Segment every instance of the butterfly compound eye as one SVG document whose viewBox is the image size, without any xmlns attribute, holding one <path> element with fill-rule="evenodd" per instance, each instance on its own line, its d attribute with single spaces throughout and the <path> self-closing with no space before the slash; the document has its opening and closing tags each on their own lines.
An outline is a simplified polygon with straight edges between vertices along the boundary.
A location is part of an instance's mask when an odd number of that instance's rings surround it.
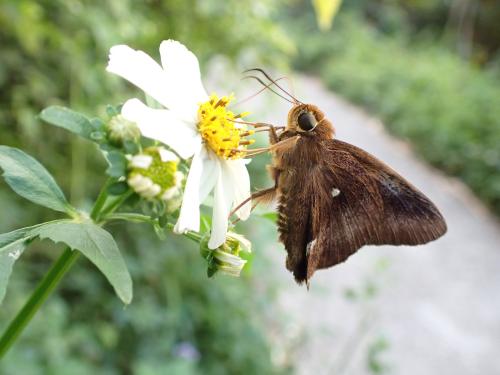
<svg viewBox="0 0 500 375">
<path fill-rule="evenodd" d="M 310 112 L 302 112 L 298 117 L 298 124 L 301 129 L 305 131 L 310 131 L 314 129 L 316 127 L 317 123 L 316 119 L 312 113 Z"/>
</svg>

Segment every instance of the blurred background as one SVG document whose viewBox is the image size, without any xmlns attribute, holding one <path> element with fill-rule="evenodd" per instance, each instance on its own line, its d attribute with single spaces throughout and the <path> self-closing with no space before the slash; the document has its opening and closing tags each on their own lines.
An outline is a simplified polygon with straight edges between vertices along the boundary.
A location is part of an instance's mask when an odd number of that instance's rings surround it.
<svg viewBox="0 0 500 375">
<path fill-rule="evenodd" d="M 104 178 L 105 162 L 89 143 L 41 123 L 36 116 L 46 105 L 61 104 L 91 115 L 105 115 L 105 104 L 119 104 L 139 91 L 105 71 L 108 49 L 115 44 L 128 44 L 157 58 L 160 40 L 172 38 L 182 41 L 200 58 L 208 90 L 232 89 L 240 99 L 259 89 L 254 82 L 240 80 L 242 70 L 257 66 L 290 78 L 299 99 L 318 104 L 336 126 L 338 137 L 365 148 L 398 170 L 434 200 L 448 221 L 449 233 L 440 241 L 418 248 L 365 248 L 342 265 L 316 275 L 310 291 L 296 285 L 284 268 L 284 250 L 278 242 L 274 223 L 264 213 L 271 209 L 264 207 L 239 229 L 253 241 L 254 257 L 247 272 L 239 279 L 206 277 L 206 264 L 193 244 L 173 236 L 159 242 L 149 227 L 138 225 L 110 228 L 116 235 L 134 279 L 134 302 L 125 309 L 99 272 L 83 259 L 68 275 L 0 365 L 0 374 L 283 374 L 500 374 L 500 227 L 497 220 L 500 210 L 500 3 L 495 0 L 348 0 L 279 0 L 245 1 L 110 0 L 105 2 L 78 0 L 0 0 L 0 143 L 21 148 L 38 158 L 53 174 L 76 206 L 90 206 Z M 18 262 L 0 312 L 0 330 L 6 326 L 62 249 L 39 241 Z M 20 199 L 0 182 L 0 233 L 53 218 L 55 214 Z M 253 119 L 284 123 L 288 104 L 266 92 L 248 103 Z M 263 167 L 270 160 L 263 156 L 250 164 L 255 189 L 271 185 Z"/>
</svg>

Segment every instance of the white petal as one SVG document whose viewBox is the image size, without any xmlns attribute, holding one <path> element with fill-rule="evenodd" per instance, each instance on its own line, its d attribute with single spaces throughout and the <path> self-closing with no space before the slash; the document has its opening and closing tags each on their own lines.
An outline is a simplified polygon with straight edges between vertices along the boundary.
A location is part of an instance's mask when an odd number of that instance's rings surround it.
<svg viewBox="0 0 500 375">
<path fill-rule="evenodd" d="M 160 157 L 161 161 L 164 162 L 175 161 L 179 161 L 179 158 L 172 152 L 163 148 L 159 148 L 158 150 Z"/>
<path fill-rule="evenodd" d="M 183 233 L 189 230 L 199 231 L 200 219 L 200 205 L 213 188 L 215 181 L 219 174 L 219 166 L 202 147 L 200 153 L 194 155 L 187 179 L 178 221 L 174 229 L 175 233 Z"/>
<path fill-rule="evenodd" d="M 247 261 L 243 259 L 238 256 L 216 249 L 213 254 L 214 254 L 215 259 L 216 258 L 222 262 L 226 263 L 231 266 L 236 267 L 240 269 L 243 267 L 246 262 Z"/>
<path fill-rule="evenodd" d="M 221 264 L 217 266 L 217 269 L 219 273 L 234 277 L 239 277 L 242 269 L 244 265 L 243 263 L 241 266 L 234 266 L 222 264 Z"/>
<path fill-rule="evenodd" d="M 142 177 L 142 179 L 138 180 L 138 182 L 133 186 L 136 192 L 140 193 L 144 193 L 148 192 L 153 185 L 154 184 L 152 180 L 148 177 Z"/>
<path fill-rule="evenodd" d="M 204 146 L 199 153 L 203 159 L 203 173 L 201 179 L 201 185 L 199 190 L 199 194 L 200 204 L 206 199 L 209 194 L 213 189 L 217 181 L 221 168 L 218 157 L 212 152 L 208 152 Z"/>
<path fill-rule="evenodd" d="M 142 186 L 143 180 L 144 178 L 146 178 L 139 174 L 135 174 L 127 180 L 128 184 L 135 190 L 136 187 L 138 187 Z"/>
<path fill-rule="evenodd" d="M 161 192 L 161 187 L 153 182 L 150 178 L 138 174 L 128 179 L 128 184 L 138 193 L 142 196 L 146 198 L 153 198 Z"/>
<path fill-rule="evenodd" d="M 214 249 L 220 246 L 225 242 L 228 225 L 228 215 L 229 215 L 234 196 L 231 186 L 231 179 L 221 170 L 216 183 L 215 188 L 214 204 L 212 218 L 212 227 L 211 236 L 207 246 L 211 249 Z"/>
<path fill-rule="evenodd" d="M 143 155 L 139 154 L 141 155 L 136 155 L 131 158 L 130 163 L 131 166 L 136 168 L 147 169 L 151 164 L 153 160 L 152 156 L 148 155 Z"/>
<path fill-rule="evenodd" d="M 182 172 L 178 171 L 176 171 L 174 175 L 175 179 L 175 186 L 176 188 L 180 188 L 182 184 L 182 182 L 184 178 L 184 174 Z"/>
<path fill-rule="evenodd" d="M 182 44 L 173 40 L 166 40 L 161 43 L 160 48 L 161 61 L 167 80 L 169 89 L 175 87 L 175 95 L 170 96 L 168 107 L 169 108 L 186 116 L 197 114 L 199 103 L 204 102 L 208 100 L 208 96 L 203 86 L 200 73 L 198 58 Z M 195 116 L 192 120 L 196 120 Z"/>
<path fill-rule="evenodd" d="M 157 62 L 144 52 L 133 49 L 125 45 L 116 45 L 110 49 L 108 66 L 105 70 L 118 75 L 135 85 L 162 104 L 168 107 L 169 98 L 173 95 L 169 93 L 169 81 L 163 69 Z"/>
<path fill-rule="evenodd" d="M 232 207 L 235 208 L 245 200 L 249 198 L 251 194 L 250 191 L 250 181 L 248 172 L 246 167 L 247 161 L 242 159 L 235 160 L 228 160 L 224 162 L 223 171 L 222 173 L 227 173 L 233 193 L 234 199 Z M 249 217 L 251 210 L 251 201 L 249 201 L 235 213 L 241 220 L 245 220 Z"/>
<path fill-rule="evenodd" d="M 178 193 L 179 189 L 175 186 L 168 189 L 163 193 L 161 198 L 164 200 L 169 200 L 171 199 Z"/>
<path fill-rule="evenodd" d="M 184 121 L 176 117 L 171 111 L 163 109 L 153 109 L 147 106 L 138 99 L 130 99 L 124 105 L 122 109 L 122 114 L 127 120 L 136 122 L 143 136 L 157 140 L 171 147 L 183 158 L 190 158 L 201 146 L 201 138 L 198 132 L 194 128 Z"/>
<path fill-rule="evenodd" d="M 157 195 L 161 192 L 161 187 L 157 184 L 153 184 L 150 188 L 146 193 L 147 196 L 151 198 L 155 197 Z"/>
<path fill-rule="evenodd" d="M 232 238 L 236 240 L 240 243 L 241 247 L 241 250 L 246 252 L 251 253 L 251 247 L 252 245 L 250 241 L 242 235 L 237 233 L 231 232 L 229 232 L 227 236 Z"/>
</svg>

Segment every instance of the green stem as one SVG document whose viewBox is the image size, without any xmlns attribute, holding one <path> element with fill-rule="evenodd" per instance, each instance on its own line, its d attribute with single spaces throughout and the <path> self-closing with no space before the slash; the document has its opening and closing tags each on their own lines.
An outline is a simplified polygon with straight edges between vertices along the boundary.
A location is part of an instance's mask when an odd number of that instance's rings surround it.
<svg viewBox="0 0 500 375">
<path fill-rule="evenodd" d="M 149 216 L 141 214 L 133 213 L 112 213 L 114 214 L 109 214 L 103 217 L 103 220 L 107 222 L 109 221 L 116 220 L 121 220 L 135 222 L 150 223 L 154 223 L 155 220 L 153 219 Z"/>
<path fill-rule="evenodd" d="M 74 251 L 69 248 L 67 248 L 44 277 L 27 302 L 7 328 L 0 340 L 0 358 L 2 358 L 25 328 L 43 303 L 52 292 L 65 274 L 77 260 L 80 254 L 78 251 Z"/>
<path fill-rule="evenodd" d="M 202 240 L 202 236 L 195 232 L 189 231 L 183 234 L 183 235 L 188 238 L 198 243 Z M 173 231 L 175 225 L 171 223 L 167 223 L 166 227 Z"/>
<path fill-rule="evenodd" d="M 109 214 L 103 217 L 103 221 L 121 220 L 135 222 L 140 222 L 153 224 L 155 220 L 150 217 L 146 215 L 133 213 L 115 213 L 113 214 Z M 202 236 L 192 231 L 188 231 L 182 235 L 198 243 L 202 240 Z M 175 225 L 172 223 L 167 223 L 166 226 L 169 229 L 173 231 Z"/>
<path fill-rule="evenodd" d="M 109 178 L 105 183 L 101 189 L 90 215 L 90 216 L 93 220 L 97 220 L 98 217 L 103 207 L 107 200 L 108 196 L 107 190 L 110 185 L 112 184 L 113 180 L 114 179 Z"/>
<path fill-rule="evenodd" d="M 114 201 L 107 206 L 102 209 L 101 216 L 104 216 L 113 212 L 123 203 L 134 193 L 134 192 L 130 190 L 120 196 Z"/>
<path fill-rule="evenodd" d="M 26 303 L 9 325 L 0 339 L 0 358 L 3 357 L 48 297 L 53 291 L 66 273 L 76 262 L 80 254 L 78 250 L 72 250 L 68 247 L 56 261 L 38 285 Z M 109 178 L 102 188 L 90 215 L 93 220 L 97 219 L 107 199 L 107 189 L 113 180 Z"/>
</svg>

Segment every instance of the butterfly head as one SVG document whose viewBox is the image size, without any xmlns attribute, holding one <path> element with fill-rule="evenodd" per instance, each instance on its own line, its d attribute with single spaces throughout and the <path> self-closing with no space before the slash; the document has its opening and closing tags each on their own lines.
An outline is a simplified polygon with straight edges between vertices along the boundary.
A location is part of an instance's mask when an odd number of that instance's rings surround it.
<svg viewBox="0 0 500 375">
<path fill-rule="evenodd" d="M 310 104 L 304 104 L 300 103 L 292 107 L 288 114 L 288 119 L 287 130 L 301 134 L 331 135 L 327 138 L 330 138 L 333 134 L 333 128 L 330 122 L 326 119 L 324 114 L 317 106 Z"/>
</svg>

